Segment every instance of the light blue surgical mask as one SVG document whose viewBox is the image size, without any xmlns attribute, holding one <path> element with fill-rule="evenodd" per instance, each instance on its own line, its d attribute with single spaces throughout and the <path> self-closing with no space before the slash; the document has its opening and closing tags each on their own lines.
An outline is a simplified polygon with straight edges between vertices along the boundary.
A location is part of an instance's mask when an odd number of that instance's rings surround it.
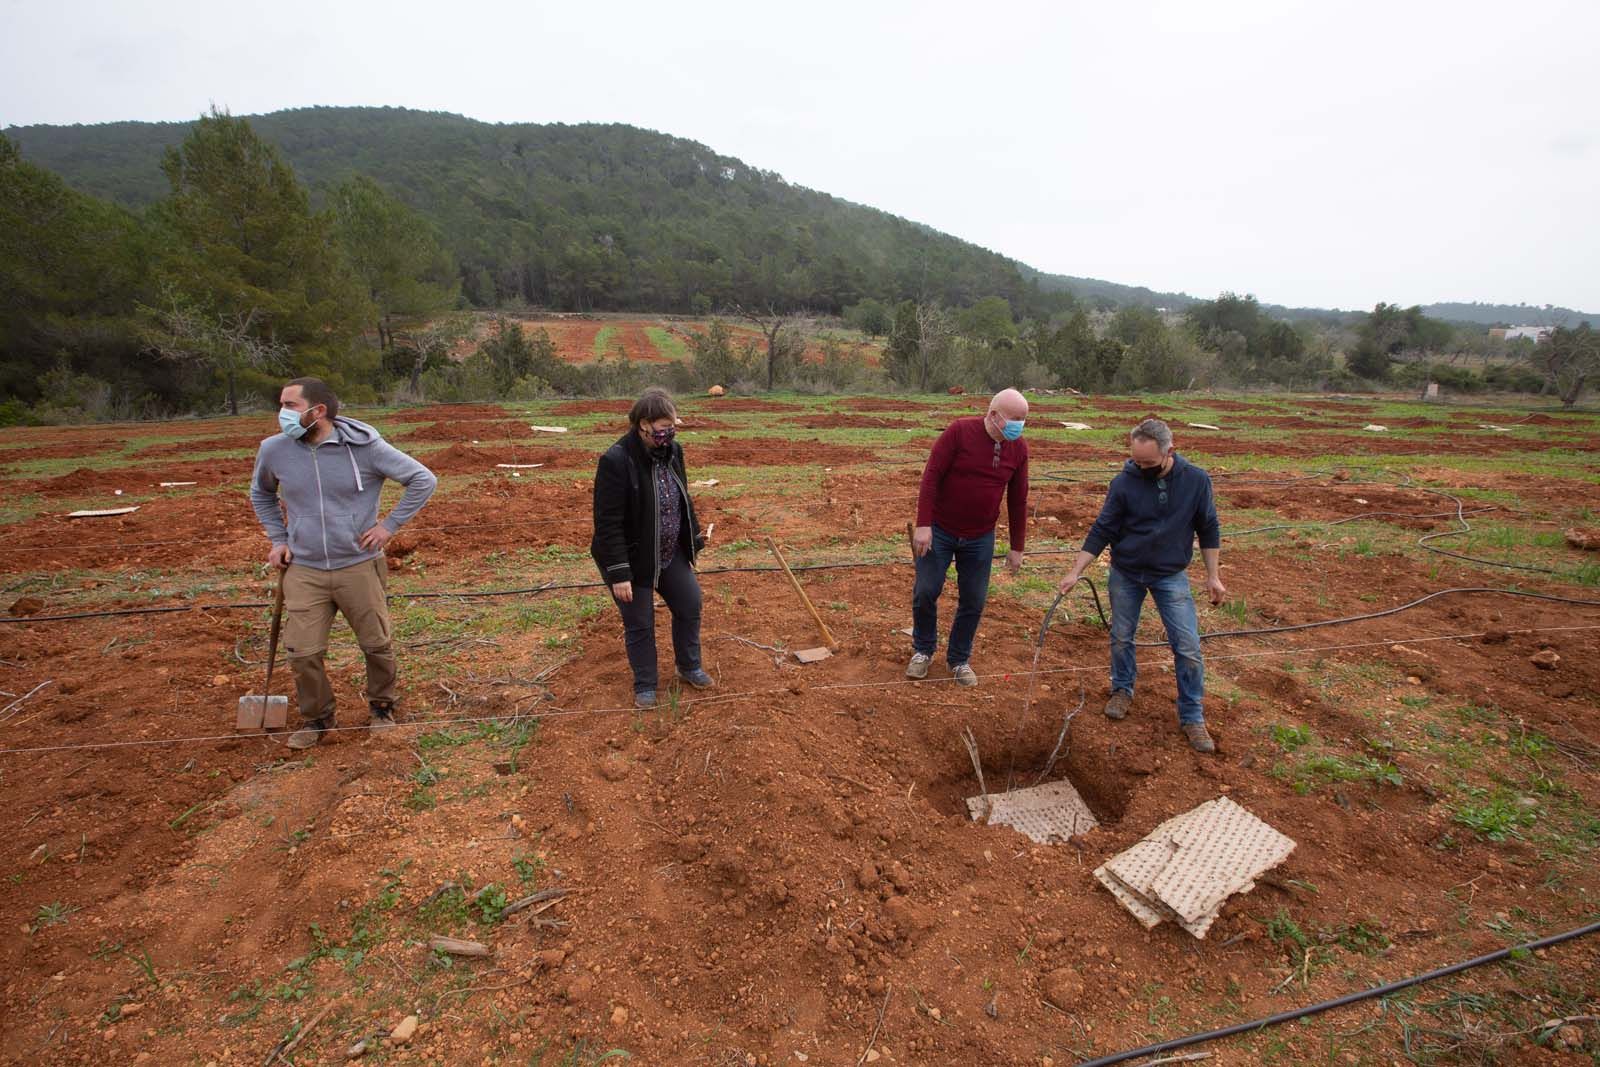
<svg viewBox="0 0 1600 1067">
<path fill-rule="evenodd" d="M 1009 441 L 1014 441 L 1022 436 L 1025 424 L 1025 420 L 1009 420 L 1005 420 L 1002 432 L 1003 437 Z"/>
<path fill-rule="evenodd" d="M 307 427 L 301 423 L 301 413 L 285 407 L 278 412 L 278 420 L 281 432 L 292 440 L 297 440 L 303 437 L 307 432 Z"/>
</svg>

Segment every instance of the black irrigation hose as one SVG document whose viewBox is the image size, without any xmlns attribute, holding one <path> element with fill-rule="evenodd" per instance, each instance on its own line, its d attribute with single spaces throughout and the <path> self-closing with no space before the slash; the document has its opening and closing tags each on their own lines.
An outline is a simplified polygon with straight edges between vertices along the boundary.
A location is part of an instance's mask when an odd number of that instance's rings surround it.
<svg viewBox="0 0 1600 1067">
<path fill-rule="evenodd" d="M 1600 932 L 1600 922 L 1593 922 L 1555 935 L 1497 951 L 1421 974 L 1353 993 L 1298 1009 L 1282 1012 L 1256 1020 L 1178 1038 L 1081 1062 L 1078 1067 L 1103 1067 L 1132 1059 L 1160 1054 L 1202 1043 L 1278 1025 L 1372 998 L 1383 996 L 1518 954 L 1524 954 Z"/>
</svg>

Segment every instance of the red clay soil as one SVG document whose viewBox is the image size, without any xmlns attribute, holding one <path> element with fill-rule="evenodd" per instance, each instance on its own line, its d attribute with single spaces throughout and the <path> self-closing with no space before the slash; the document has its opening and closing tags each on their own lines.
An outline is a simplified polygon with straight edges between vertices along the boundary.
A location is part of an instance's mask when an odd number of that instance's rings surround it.
<svg viewBox="0 0 1600 1067">
<path fill-rule="evenodd" d="M 1396 753 L 1405 786 L 1353 783 L 1303 796 L 1268 772 L 1281 753 L 1265 734 L 1271 722 L 1302 722 L 1326 738 L 1369 736 L 1376 726 L 1358 707 L 1404 722 L 1400 696 L 1503 707 L 1488 736 L 1519 720 L 1552 736 L 1595 736 L 1600 670 L 1585 634 L 1517 634 L 1519 628 L 1575 621 L 1571 611 L 1514 600 L 1452 600 L 1399 619 L 1262 642 L 1213 641 L 1207 650 L 1214 681 L 1244 694 L 1211 707 L 1218 757 L 1191 754 L 1172 725 L 1173 681 L 1154 650 L 1131 718 L 1114 724 L 1091 710 L 1104 696 L 1104 632 L 1075 621 L 1052 629 L 1030 715 L 1020 719 L 1036 613 L 992 596 L 974 659 L 985 680 L 973 691 L 951 686 L 941 663 L 924 684 L 903 681 L 911 570 L 897 566 L 805 577 L 842 646 L 834 658 L 804 669 L 726 636 L 797 648 L 817 640 L 811 619 L 776 574 L 706 575 L 705 660 L 721 687 L 668 715 L 631 716 L 620 626 L 609 611 L 576 627 L 583 657 L 556 669 L 538 738 L 499 776 L 474 749 L 426 757 L 443 777 L 429 805 L 416 805 L 414 734 L 334 734 L 304 762 L 261 740 L 35 754 L 7 783 L 0 862 L 22 875 L 3 908 L 15 932 L 53 901 L 76 910 L 0 942 L 5 1063 L 258 1061 L 298 1022 L 334 1005 L 295 1056 L 327 1062 L 421 1006 L 426 1027 L 400 1059 L 472 1063 L 592 1040 L 644 1063 L 857 1063 L 871 1041 L 879 1063 L 1037 1065 L 1284 1009 L 1501 946 L 1482 921 L 1551 899 L 1534 886 L 1545 865 L 1531 844 L 1483 842 L 1452 827 L 1423 760 Z M 228 734 L 235 697 L 253 681 L 228 655 L 243 634 L 245 656 L 260 658 L 260 613 L 6 628 L 0 654 L 28 679 L 55 678 L 6 743 L 142 740 Z M 1224 793 L 1293 837 L 1299 847 L 1248 896 L 1232 899 L 1204 943 L 1167 925 L 1145 932 L 1089 875 L 1094 867 L 1168 817 Z M 1090 710 L 1074 719 L 1064 770 L 1105 823 L 1069 846 L 1035 846 L 1010 830 L 971 822 L 963 800 L 979 790 L 960 734 L 970 728 L 992 787 L 1033 781 L 1083 682 Z M 549 911 L 494 926 L 429 924 L 418 909 L 443 881 L 518 887 L 512 859 L 538 857 L 539 882 L 570 889 Z M 1282 618 L 1374 609 L 1433 587 L 1425 567 L 1403 559 L 1325 560 L 1325 604 L 1285 605 Z M 1350 954 L 1277 992 L 1290 964 L 1260 921 L 1285 907 L 1309 930 L 1375 921 L 1395 942 L 1380 961 Z M 1377 646 L 1315 654 L 1352 667 L 1385 666 L 1397 680 L 1359 691 L 1307 687 L 1279 664 L 1311 662 L 1291 650 L 1369 640 Z M 406 716 L 512 713 L 505 688 L 452 678 L 455 704 L 436 688 L 405 684 Z M 1238 551 L 1224 574 L 1250 602 L 1306 583 L 1301 563 Z M 502 635 L 468 667 L 516 674 L 563 662 L 539 644 Z M 494 954 L 435 978 L 421 943 L 431 931 L 486 941 Z M 1569 981 L 1595 987 L 1600 948 L 1584 941 L 1550 953 Z M 356 662 L 345 652 L 333 668 L 343 725 L 359 725 Z M 1511 972 L 1484 970 L 1466 988 L 1487 994 L 1515 988 Z M 1217 1044 L 1211 1063 L 1259 1063 L 1259 1047 Z M 318 958 L 313 925 L 329 947 L 350 944 L 366 928 L 362 955 Z M 1425 632 L 1494 632 L 1492 639 L 1404 644 Z M 1320 1053 L 1287 1028 L 1284 1062 L 1309 1062 Z M 1596 776 L 1569 769 L 1565 780 L 1592 805 L 1600 796 Z M 1462 901 L 1443 890 L 1472 882 L 1470 926 L 1457 925 Z M 1543 646 L 1561 655 L 1561 670 L 1540 672 L 1529 660 Z M 1566 865 L 1563 877 L 1594 892 L 1596 872 Z M 1379 1018 L 1376 1007 L 1349 1011 L 1347 1030 Z"/>
<path fill-rule="evenodd" d="M 523 439 L 536 435 L 529 423 L 510 420 L 478 420 L 466 421 L 444 420 L 420 427 L 405 433 L 395 439 L 396 443 L 409 442 L 432 442 L 445 441 L 460 442 L 505 439 Z"/>
<path fill-rule="evenodd" d="M 930 412 L 930 404 L 905 400 L 891 397 L 867 395 L 846 397 L 838 400 L 836 406 L 851 410 L 865 412 Z"/>
<path fill-rule="evenodd" d="M 113 469 L 81 467 L 69 473 L 45 479 L 7 483 L 4 490 L 16 493 L 36 493 L 48 496 L 75 495 L 104 492 L 120 489 L 127 493 L 168 495 L 207 489 L 248 479 L 252 465 L 251 460 L 220 459 L 186 464 L 144 464 Z M 161 489 L 159 482 L 195 481 L 196 486 Z M 108 507 L 117 505 L 108 498 Z"/>
<path fill-rule="evenodd" d="M 132 454 L 141 460 L 162 456 L 184 456 L 199 452 L 236 451 L 257 451 L 266 434 L 259 432 L 192 440 L 168 441 L 147 445 L 137 450 Z"/>
<path fill-rule="evenodd" d="M 710 466 L 815 465 L 828 466 L 844 466 L 870 460 L 873 453 L 862 448 L 827 443 L 803 438 L 790 437 L 783 440 L 753 441 L 715 437 L 708 440 L 693 442 L 691 451 L 686 452 L 686 460 L 691 467 Z"/>
<path fill-rule="evenodd" d="M 504 419 L 511 417 L 511 413 L 499 405 L 481 404 L 436 404 L 415 410 L 420 414 L 443 421 L 463 421 Z M 409 420 L 409 411 L 396 412 L 393 418 Z"/>
<path fill-rule="evenodd" d="M 549 409 L 549 415 L 575 415 L 594 416 L 604 414 L 611 414 L 625 417 L 630 411 L 634 400 L 573 400 L 559 403 Z"/>
<path fill-rule="evenodd" d="M 547 469 L 592 469 L 598 455 L 581 449 L 541 447 L 533 445 L 497 445 L 490 443 L 475 445 L 458 442 L 445 448 L 427 452 L 417 451 L 416 458 L 437 474 L 485 474 L 506 473 L 495 465 L 502 463 L 515 464 L 543 463 Z"/>
<path fill-rule="evenodd" d="M 641 324 L 634 322 L 628 322 L 620 325 L 616 336 L 613 341 L 613 349 L 619 345 L 631 361 L 639 363 L 658 364 L 671 362 L 657 347 Z"/>
<path fill-rule="evenodd" d="M 720 398 L 706 398 L 705 405 L 707 410 L 725 412 L 780 412 L 793 413 L 796 407 L 791 404 L 754 398 L 725 396 Z"/>
</svg>

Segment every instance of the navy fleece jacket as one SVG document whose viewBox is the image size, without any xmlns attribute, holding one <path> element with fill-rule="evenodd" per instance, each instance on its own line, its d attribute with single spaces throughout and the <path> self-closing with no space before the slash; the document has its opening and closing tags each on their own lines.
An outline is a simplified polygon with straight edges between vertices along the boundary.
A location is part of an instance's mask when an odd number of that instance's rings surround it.
<svg viewBox="0 0 1600 1067">
<path fill-rule="evenodd" d="M 252 506 L 273 545 L 288 544 L 295 564 L 326 571 L 348 567 L 378 557 L 382 550 L 363 550 L 357 542 L 362 534 L 377 524 L 382 482 L 388 478 L 406 487 L 402 497 L 383 524 L 392 534 L 422 508 L 436 487 L 437 477 L 419 462 L 385 442 L 371 425 L 338 415 L 328 438 L 316 445 L 277 433 L 260 444 L 250 491 Z M 279 510 L 280 493 L 288 515 L 287 526 Z"/>
<path fill-rule="evenodd" d="M 1186 570 L 1191 561 L 1196 536 L 1202 549 L 1220 548 L 1220 526 L 1216 513 L 1211 482 L 1207 473 L 1173 452 L 1173 468 L 1161 479 L 1147 479 L 1132 460 L 1126 462 L 1123 471 L 1112 480 L 1103 506 L 1081 548 L 1095 557 L 1109 544 L 1112 550 L 1112 565 L 1135 580 L 1150 581 Z"/>
</svg>

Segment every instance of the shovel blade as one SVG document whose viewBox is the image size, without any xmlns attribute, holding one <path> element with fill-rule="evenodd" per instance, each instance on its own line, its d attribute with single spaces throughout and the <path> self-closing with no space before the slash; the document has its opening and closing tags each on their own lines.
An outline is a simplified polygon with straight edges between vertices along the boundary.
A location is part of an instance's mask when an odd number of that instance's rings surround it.
<svg viewBox="0 0 1600 1067">
<path fill-rule="evenodd" d="M 248 695 L 239 699 L 236 727 L 241 730 L 266 729 L 278 729 L 287 726 L 288 708 L 287 697 L 282 695 L 266 696 Z"/>
</svg>

